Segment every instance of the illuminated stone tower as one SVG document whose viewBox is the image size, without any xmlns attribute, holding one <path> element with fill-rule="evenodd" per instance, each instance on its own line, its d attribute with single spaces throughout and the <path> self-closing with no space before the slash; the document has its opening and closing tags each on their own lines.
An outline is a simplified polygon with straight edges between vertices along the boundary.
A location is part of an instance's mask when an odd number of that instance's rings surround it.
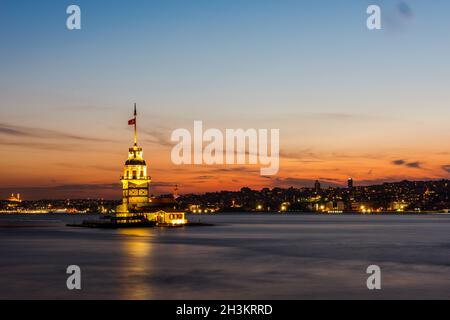
<svg viewBox="0 0 450 320">
<path fill-rule="evenodd" d="M 121 178 L 123 194 L 122 211 L 132 211 L 137 209 L 140 207 L 148 205 L 149 201 L 149 186 L 151 179 L 148 175 L 147 166 L 146 162 L 143 158 L 143 149 L 137 145 L 137 120 L 136 103 L 134 109 L 134 118 L 128 121 L 128 125 L 134 125 L 134 143 L 133 147 L 129 148 L 128 158 L 125 163 L 123 175 Z"/>
</svg>

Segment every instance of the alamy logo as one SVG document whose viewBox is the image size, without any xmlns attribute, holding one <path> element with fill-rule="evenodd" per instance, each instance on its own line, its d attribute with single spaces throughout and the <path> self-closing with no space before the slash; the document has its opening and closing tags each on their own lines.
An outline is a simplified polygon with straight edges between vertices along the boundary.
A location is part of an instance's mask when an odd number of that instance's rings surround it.
<svg viewBox="0 0 450 320">
<path fill-rule="evenodd" d="M 66 273 L 71 275 L 67 278 L 66 285 L 69 290 L 81 290 L 81 269 L 79 266 L 75 265 L 71 265 L 67 267 Z"/>
<path fill-rule="evenodd" d="M 366 284 L 368 289 L 371 290 L 381 290 L 381 270 L 379 266 L 375 265 L 371 265 L 367 268 L 366 273 L 370 275 L 367 280 Z"/>
<path fill-rule="evenodd" d="M 71 5 L 67 7 L 66 12 L 66 13 L 70 15 L 67 19 L 66 21 L 66 25 L 68 30 L 80 30 L 81 28 L 81 10 L 79 6 L 77 5 Z"/>
<path fill-rule="evenodd" d="M 246 129 L 225 129 L 225 136 L 221 130 L 210 128 L 203 132 L 203 121 L 194 121 L 194 132 L 193 139 L 190 131 L 186 129 L 176 129 L 171 136 L 171 141 L 179 143 L 173 147 L 171 154 L 171 159 L 174 164 L 179 165 L 188 164 L 205 165 L 232 164 L 259 164 L 263 166 L 260 170 L 261 175 L 277 175 L 279 168 L 279 129 Z"/>
<path fill-rule="evenodd" d="M 380 30 L 381 28 L 381 8 L 377 5 L 370 5 L 367 9 L 367 13 L 369 16 L 366 23 L 368 29 L 371 30 Z"/>
</svg>

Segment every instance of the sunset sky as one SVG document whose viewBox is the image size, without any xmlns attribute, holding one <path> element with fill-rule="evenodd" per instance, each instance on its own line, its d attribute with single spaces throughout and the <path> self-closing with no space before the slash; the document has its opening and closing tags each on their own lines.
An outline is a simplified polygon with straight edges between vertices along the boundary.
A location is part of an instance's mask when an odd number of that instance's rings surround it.
<svg viewBox="0 0 450 320">
<path fill-rule="evenodd" d="M 143 148 L 153 182 L 151 193 L 170 192 L 177 183 L 181 193 L 268 187 L 312 186 L 317 178 L 325 185 L 344 185 L 350 176 L 358 186 L 407 179 L 435 179 L 450 178 L 450 61 L 450 1 L 443 0 L 425 1 L 342 1 L 262 0 L 56 1 L 1 0 L 0 8 L 0 199 L 19 191 L 26 199 L 91 197 L 120 198 L 120 177 L 133 137 L 132 127 L 127 126 L 134 102 L 138 103 L 139 121 L 139 143 Z M 281 164 L 278 176 L 260 177 L 260 165 L 176 166 L 171 163 L 170 152 L 175 143 L 170 141 L 171 132 L 179 127 L 193 130 L 193 120 L 202 120 L 206 128 L 280 129 Z M 366 27 L 366 9 L 369 4 L 381 5 L 383 31 L 369 31 Z M 82 12 L 82 30 L 70 31 L 66 28 L 66 7 L 78 3 Z"/>
</svg>

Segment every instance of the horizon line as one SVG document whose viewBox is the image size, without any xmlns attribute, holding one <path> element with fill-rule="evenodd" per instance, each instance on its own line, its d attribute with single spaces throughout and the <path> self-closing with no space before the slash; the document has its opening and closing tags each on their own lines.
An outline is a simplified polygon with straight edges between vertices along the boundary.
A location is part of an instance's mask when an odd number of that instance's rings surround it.
<svg viewBox="0 0 450 320">
<path fill-rule="evenodd" d="M 210 193 L 233 192 L 240 192 L 243 188 L 248 188 L 253 191 L 261 191 L 267 188 L 271 190 L 278 188 L 283 190 L 292 189 L 314 189 L 314 186 L 310 186 L 296 187 L 292 186 L 288 187 L 280 187 L 276 186 L 270 187 L 263 187 L 260 189 L 253 189 L 247 186 L 243 186 L 236 190 L 222 190 L 210 191 L 199 193 L 180 193 L 179 196 L 192 195 L 204 195 Z M 440 182 L 449 181 L 450 183 L 450 178 L 438 178 L 440 179 L 417 180 L 408 180 L 406 179 L 398 181 L 388 181 L 377 184 L 363 185 L 354 185 L 353 189 L 364 187 L 370 187 L 381 186 L 387 184 L 399 184 L 404 182 L 417 183 L 421 183 Z M 57 198 L 53 199 L 47 198 L 42 198 L 34 200 L 28 200 L 24 199 L 21 201 L 56 201 L 79 200 L 93 200 L 112 201 L 116 201 L 115 199 L 96 197 L 92 198 Z M 337 186 L 329 186 L 324 189 L 347 189 L 350 187 L 343 185 Z M 163 196 L 169 195 L 173 193 L 163 193 L 156 195 L 152 195 L 152 197 Z M 20 192 L 9 192 L 10 195 L 23 194 Z M 29 187 L 31 188 L 42 189 L 46 189 L 46 187 Z M 8 199 L 0 199 L 0 202 L 8 201 Z M 60 185 L 62 186 L 48 187 L 49 188 L 57 188 L 65 185 Z M 80 186 L 86 186 L 86 184 L 80 184 Z M 78 186 L 75 184 L 70 186 Z M 118 197 L 117 201 L 121 201 Z M 92 184 L 93 187 L 97 184 Z M 0 190 L 4 190 L 2 187 Z"/>
</svg>

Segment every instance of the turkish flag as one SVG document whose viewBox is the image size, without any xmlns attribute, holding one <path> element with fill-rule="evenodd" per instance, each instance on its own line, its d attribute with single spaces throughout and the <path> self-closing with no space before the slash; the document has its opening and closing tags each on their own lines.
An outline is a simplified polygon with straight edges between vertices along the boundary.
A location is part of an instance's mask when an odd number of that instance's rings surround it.
<svg viewBox="0 0 450 320">
<path fill-rule="evenodd" d="M 136 119 L 134 118 L 128 121 L 128 125 L 135 125 L 136 123 Z"/>
</svg>

